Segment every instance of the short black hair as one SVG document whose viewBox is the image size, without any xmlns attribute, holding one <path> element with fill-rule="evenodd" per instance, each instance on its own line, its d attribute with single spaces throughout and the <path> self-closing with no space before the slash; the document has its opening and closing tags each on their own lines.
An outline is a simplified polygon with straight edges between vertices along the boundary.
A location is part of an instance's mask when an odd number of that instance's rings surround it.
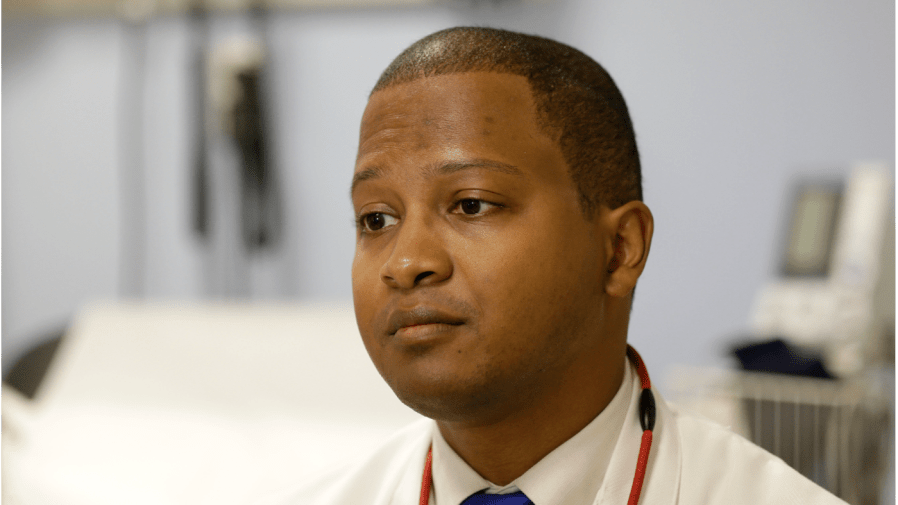
<svg viewBox="0 0 898 505">
<path fill-rule="evenodd" d="M 458 27 L 439 31 L 417 41 L 400 54 L 382 74 L 371 94 L 389 87 L 426 77 L 447 74 L 484 71 L 524 76 L 529 82 L 542 128 L 558 142 L 580 196 L 582 208 L 587 217 L 594 215 L 600 204 L 615 208 L 629 201 L 642 199 L 640 162 L 633 128 L 624 99 L 611 77 L 602 66 L 581 51 L 553 40 L 499 29 L 478 27 Z"/>
</svg>

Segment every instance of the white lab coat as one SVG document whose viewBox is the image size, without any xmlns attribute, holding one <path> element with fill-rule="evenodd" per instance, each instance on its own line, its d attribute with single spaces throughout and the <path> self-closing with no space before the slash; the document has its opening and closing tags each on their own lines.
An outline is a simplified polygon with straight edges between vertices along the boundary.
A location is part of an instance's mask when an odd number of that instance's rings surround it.
<svg viewBox="0 0 898 505">
<path fill-rule="evenodd" d="M 800 474 L 775 456 L 715 423 L 667 404 L 657 391 L 653 390 L 656 399 L 657 417 L 640 505 L 685 505 L 798 504 L 833 505 L 845 503 Z M 349 468 L 328 475 L 283 498 L 262 502 L 280 505 L 417 505 L 419 501 L 424 462 L 436 424 L 430 420 L 422 420 L 400 431 L 376 452 L 362 459 Z M 642 432 L 638 418 L 639 381 L 634 381 L 626 421 L 613 451 L 605 478 L 594 501 L 595 505 L 622 505 L 627 503 L 635 471 Z"/>
</svg>

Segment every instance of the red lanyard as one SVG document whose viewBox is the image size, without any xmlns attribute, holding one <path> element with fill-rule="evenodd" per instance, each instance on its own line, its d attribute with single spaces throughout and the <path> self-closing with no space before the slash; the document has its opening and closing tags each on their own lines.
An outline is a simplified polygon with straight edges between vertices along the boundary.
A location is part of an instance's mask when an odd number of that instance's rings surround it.
<svg viewBox="0 0 898 505">
<path fill-rule="evenodd" d="M 627 355 L 636 367 L 640 380 L 642 388 L 639 407 L 640 413 L 640 424 L 644 431 L 642 437 L 635 474 L 629 498 L 628 505 L 637 505 L 641 492 L 647 465 L 648 457 L 652 442 L 652 432 L 655 422 L 656 412 L 654 398 L 651 392 L 651 383 L 643 361 L 635 349 L 627 345 Z M 432 446 L 428 451 L 425 462 L 422 481 L 419 505 L 428 505 L 430 492 L 432 484 Z"/>
</svg>

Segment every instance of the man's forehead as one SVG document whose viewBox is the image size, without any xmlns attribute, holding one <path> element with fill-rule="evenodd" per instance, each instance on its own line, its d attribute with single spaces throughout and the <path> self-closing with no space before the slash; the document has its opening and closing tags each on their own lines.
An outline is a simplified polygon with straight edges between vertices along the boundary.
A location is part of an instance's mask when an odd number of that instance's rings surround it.
<svg viewBox="0 0 898 505">
<path fill-rule="evenodd" d="M 473 72 L 427 77 L 382 89 L 373 94 L 363 117 L 353 183 L 349 193 L 365 181 L 413 176 L 430 176 L 457 172 L 462 169 L 480 169 L 514 175 L 528 174 L 541 178 L 548 169 L 536 165 L 566 165 L 555 137 L 546 133 L 540 123 L 528 82 L 523 76 L 487 72 Z"/>
<path fill-rule="evenodd" d="M 478 71 L 470 72 L 449 73 L 423 77 L 394 84 L 371 94 L 362 122 L 388 116 L 392 106 L 400 101 L 430 103 L 435 107 L 419 109 L 432 120 L 439 117 L 438 112 L 446 110 L 443 106 L 448 100 L 455 104 L 468 103 L 485 108 L 494 105 L 510 106 L 528 111 L 534 106 L 534 102 L 529 81 L 523 76 L 506 73 Z"/>
<path fill-rule="evenodd" d="M 517 126 L 524 124 L 535 125 L 536 110 L 528 82 L 523 76 L 490 72 L 467 72 L 425 77 L 408 82 L 393 85 L 372 94 L 362 118 L 359 149 L 360 157 L 371 141 L 391 141 L 398 130 L 409 128 L 440 130 L 442 134 L 451 135 L 458 133 L 496 133 L 490 130 L 488 125 L 511 121 Z M 469 131 L 479 126 L 482 131 Z"/>
</svg>

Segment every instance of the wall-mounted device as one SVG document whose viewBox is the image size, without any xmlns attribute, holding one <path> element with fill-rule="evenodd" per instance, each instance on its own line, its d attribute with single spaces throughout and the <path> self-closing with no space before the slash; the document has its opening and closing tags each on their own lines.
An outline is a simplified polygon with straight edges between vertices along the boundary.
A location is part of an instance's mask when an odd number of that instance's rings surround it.
<svg viewBox="0 0 898 505">
<path fill-rule="evenodd" d="M 269 146 L 270 141 L 266 118 L 265 75 L 268 55 L 263 39 L 256 37 L 242 36 L 232 38 L 216 45 L 209 58 L 207 73 L 209 78 L 208 87 L 212 117 L 210 122 L 220 126 L 219 130 L 232 140 L 237 154 L 239 170 L 240 214 L 240 228 L 244 246 L 250 251 L 269 248 L 275 244 L 281 234 L 281 208 Z"/>
</svg>

